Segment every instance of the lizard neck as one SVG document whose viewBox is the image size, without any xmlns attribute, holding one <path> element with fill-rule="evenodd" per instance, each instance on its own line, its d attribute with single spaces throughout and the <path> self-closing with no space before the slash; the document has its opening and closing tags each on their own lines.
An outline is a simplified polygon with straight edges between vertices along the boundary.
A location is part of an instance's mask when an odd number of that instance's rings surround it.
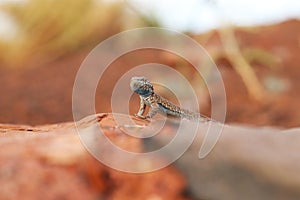
<svg viewBox="0 0 300 200">
<path fill-rule="evenodd" d="M 139 95 L 144 98 L 146 98 L 154 95 L 154 92 L 151 93 L 141 94 L 139 94 Z"/>
</svg>

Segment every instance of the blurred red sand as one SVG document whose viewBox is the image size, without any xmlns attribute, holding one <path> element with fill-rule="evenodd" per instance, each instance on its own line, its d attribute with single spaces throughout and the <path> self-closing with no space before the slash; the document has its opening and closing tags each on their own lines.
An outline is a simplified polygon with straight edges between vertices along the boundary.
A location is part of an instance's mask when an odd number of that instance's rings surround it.
<svg viewBox="0 0 300 200">
<path fill-rule="evenodd" d="M 225 83 L 227 98 L 227 117 L 226 122 L 232 122 L 259 125 L 270 125 L 284 127 L 295 127 L 300 125 L 299 119 L 300 115 L 298 111 L 300 95 L 300 72 L 299 68 L 300 58 L 298 54 L 300 50 L 299 39 L 300 41 L 300 21 L 292 20 L 276 25 L 257 28 L 253 31 L 237 31 L 237 37 L 242 48 L 251 47 L 255 47 L 264 49 L 272 53 L 281 60 L 280 66 L 274 69 L 254 63 L 253 66 L 256 73 L 261 79 L 267 75 L 271 74 L 288 82 L 289 88 L 287 91 L 271 96 L 271 98 L 262 102 L 257 102 L 250 98 L 241 79 L 228 63 L 225 59 L 218 60 L 217 64 L 222 74 Z M 46 65 L 34 67 L 25 67 L 22 69 L 12 69 L 0 68 L 0 91 L 2 95 L 0 102 L 0 108 L 1 112 L 0 119 L 1 123 L 27 124 L 31 124 L 35 125 L 39 124 L 63 122 L 72 120 L 72 89 L 77 70 L 89 51 L 89 49 L 76 54 L 65 57 Z M 114 63 L 103 80 L 106 86 L 96 92 L 96 102 L 101 97 L 101 103 L 96 104 L 97 112 L 111 112 L 109 97 L 111 93 L 114 83 L 120 75 L 131 67 L 149 62 L 158 62 L 172 66 L 177 65 L 171 61 L 160 51 L 144 51 L 138 51 L 120 58 Z M 208 45 L 219 45 L 219 38 L 214 36 L 208 43 Z M 209 115 L 210 108 L 205 108 L 203 113 Z M 134 111 L 138 108 L 133 107 Z"/>
</svg>

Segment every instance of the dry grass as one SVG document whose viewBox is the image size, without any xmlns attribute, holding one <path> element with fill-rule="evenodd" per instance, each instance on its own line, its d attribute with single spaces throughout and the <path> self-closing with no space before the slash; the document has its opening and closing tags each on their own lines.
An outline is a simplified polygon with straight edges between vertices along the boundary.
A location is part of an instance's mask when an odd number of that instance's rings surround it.
<svg viewBox="0 0 300 200">
<path fill-rule="evenodd" d="M 122 3 L 104 3 L 100 1 L 90 0 L 29 0 L 22 3 L 5 3 L 0 9 L 12 17 L 16 24 L 18 33 L 9 40 L 0 39 L 0 51 L 5 53 L 0 54 L 0 60 L 4 65 L 13 67 L 20 66 L 25 66 L 25 64 L 31 64 L 48 61 L 69 53 L 85 46 L 90 45 L 102 40 L 110 35 L 120 31 L 121 27 Z"/>
<path fill-rule="evenodd" d="M 232 27 L 228 26 L 227 27 L 221 28 L 219 31 L 225 54 L 227 59 L 229 60 L 233 67 L 242 78 L 251 96 L 258 100 L 262 100 L 262 99 L 264 95 L 264 89 L 258 79 L 254 71 L 247 60 L 246 60 L 242 54 L 237 41 L 234 34 L 234 30 Z"/>
<path fill-rule="evenodd" d="M 252 47 L 240 49 L 238 41 L 235 35 L 236 27 L 230 26 L 226 26 L 218 30 L 218 33 L 220 36 L 222 48 L 218 47 L 208 49 L 209 53 L 212 57 L 214 61 L 216 61 L 222 58 L 227 59 L 234 69 L 241 77 L 250 95 L 255 99 L 260 101 L 266 97 L 266 91 L 262 84 L 257 77 L 251 65 L 253 63 L 258 63 L 273 69 L 277 68 L 282 61 L 271 53 L 263 49 L 259 48 Z M 207 33 L 197 37 L 196 39 L 202 44 L 208 44 L 210 40 L 214 34 L 214 30 Z M 259 31 L 255 28 L 247 28 L 248 27 L 241 29 L 256 33 Z"/>
</svg>

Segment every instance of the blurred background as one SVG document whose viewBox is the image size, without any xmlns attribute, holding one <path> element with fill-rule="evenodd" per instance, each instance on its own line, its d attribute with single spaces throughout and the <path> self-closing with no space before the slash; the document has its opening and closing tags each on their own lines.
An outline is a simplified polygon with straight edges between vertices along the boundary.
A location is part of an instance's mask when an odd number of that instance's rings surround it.
<svg viewBox="0 0 300 200">
<path fill-rule="evenodd" d="M 281 0 L 274 2 L 265 1 L 207 0 L 174 1 L 169 0 L 161 1 L 146 1 L 131 0 L 127 1 L 109 0 L 12 0 L 1 0 L 0 5 L 0 91 L 2 95 L 0 101 L 0 122 L 5 123 L 15 123 L 36 124 L 54 123 L 72 120 L 71 98 L 74 79 L 77 71 L 87 54 L 101 41 L 119 32 L 133 28 L 153 26 L 174 29 L 185 33 L 204 46 L 217 65 L 223 76 L 226 88 L 228 109 L 226 121 L 260 125 L 270 125 L 282 127 L 292 127 L 299 126 L 300 113 L 296 109 L 299 105 L 299 72 L 300 21 L 300 2 L 296 0 Z M 194 72 L 187 62 L 169 53 L 152 50 L 141 50 L 124 55 L 111 65 L 108 72 L 109 79 L 103 81 L 107 87 L 101 88 L 97 91 L 96 99 L 101 98 L 101 102 L 96 105 L 97 112 L 111 112 L 109 100 L 114 83 L 122 73 L 137 65 L 152 62 L 162 63 L 181 70 L 192 82 Z M 204 94 L 201 111 L 206 115 L 210 116 L 210 106 L 209 99 Z M 135 106 L 138 99 L 134 97 L 132 101 Z M 131 106 L 132 112 L 136 112 L 137 107 Z"/>
</svg>

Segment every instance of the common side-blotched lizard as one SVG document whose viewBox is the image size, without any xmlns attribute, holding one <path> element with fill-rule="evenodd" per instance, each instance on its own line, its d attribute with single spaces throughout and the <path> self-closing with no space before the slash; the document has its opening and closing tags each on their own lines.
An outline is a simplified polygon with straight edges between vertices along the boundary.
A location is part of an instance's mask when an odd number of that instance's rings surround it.
<svg viewBox="0 0 300 200">
<path fill-rule="evenodd" d="M 213 121 L 213 120 L 204 116 L 203 116 L 199 113 L 194 112 L 184 109 L 183 109 L 172 103 L 166 99 L 155 93 L 154 90 L 153 86 L 149 80 L 148 80 L 144 77 L 133 77 L 131 80 L 130 84 L 131 90 L 139 95 L 140 99 L 140 107 L 138 112 L 136 115 L 137 117 L 145 119 L 147 118 L 151 118 L 158 113 L 161 113 L 166 115 L 170 115 L 174 117 L 185 118 L 192 120 L 200 120 L 204 122 Z M 145 111 L 146 105 L 150 107 L 150 109 L 147 115 L 143 117 L 143 115 Z"/>
</svg>

